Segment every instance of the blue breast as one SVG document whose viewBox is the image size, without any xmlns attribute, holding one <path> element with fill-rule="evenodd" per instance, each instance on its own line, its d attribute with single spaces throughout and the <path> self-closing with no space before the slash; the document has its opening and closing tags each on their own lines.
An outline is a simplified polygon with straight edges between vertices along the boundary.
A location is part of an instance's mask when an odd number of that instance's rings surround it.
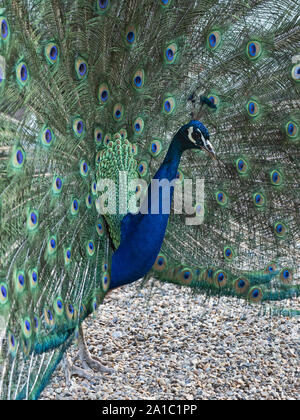
<svg viewBox="0 0 300 420">
<path fill-rule="evenodd" d="M 173 187 L 170 194 L 167 198 L 162 194 L 162 189 L 160 188 L 158 194 L 152 195 L 151 184 L 148 189 L 148 197 L 147 201 L 143 203 L 142 209 L 145 209 L 147 203 L 148 202 L 148 214 L 139 213 L 135 215 L 131 214 L 126 215 L 123 220 L 121 226 L 121 243 L 118 249 L 113 256 L 112 261 L 111 283 L 110 288 L 113 289 L 133 282 L 145 276 L 151 270 L 160 251 L 164 239 L 170 213 L 165 213 L 166 205 L 166 198 L 169 202 L 169 210 L 173 199 Z M 153 179 L 160 181 L 163 180 L 173 181 L 176 177 L 181 157 L 183 151 L 181 146 L 180 139 L 175 136 L 163 163 Z M 153 214 L 152 209 L 160 210 Z"/>
</svg>

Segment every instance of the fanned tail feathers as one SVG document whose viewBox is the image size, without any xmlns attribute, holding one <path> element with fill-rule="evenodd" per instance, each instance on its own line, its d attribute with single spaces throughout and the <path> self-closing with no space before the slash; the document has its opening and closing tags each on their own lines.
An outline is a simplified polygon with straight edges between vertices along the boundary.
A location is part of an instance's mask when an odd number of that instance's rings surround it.
<svg viewBox="0 0 300 420">
<path fill-rule="evenodd" d="M 299 6 L 289 1 L 278 3 L 267 1 L 263 2 L 249 2 L 249 8 L 242 8 L 234 13 L 229 25 L 224 18 L 224 23 L 203 31 L 203 22 L 199 21 L 199 30 L 208 38 L 203 43 L 199 81 L 192 100 L 203 93 L 217 107 L 217 111 L 203 106 L 201 118 L 210 128 L 218 160 L 211 162 L 201 153 L 183 157 L 181 179 L 204 178 L 203 200 L 199 203 L 194 195 L 194 217 L 199 218 L 199 223 L 179 229 L 179 225 L 183 225 L 190 213 L 171 217 L 165 241 L 154 268 L 154 273 L 164 280 L 188 285 L 207 294 L 240 296 L 254 302 L 283 300 L 299 296 L 300 262 L 300 251 L 299 142 Z M 231 8 L 235 8 L 237 2 L 231 2 Z"/>
<path fill-rule="evenodd" d="M 185 224 L 187 214 L 171 216 L 165 241 L 153 271 L 158 278 L 191 286 L 208 294 L 228 294 L 256 301 L 287 299 L 299 294 L 300 239 L 299 230 L 299 66 L 299 4 L 291 0 L 216 1 L 210 0 L 157 0 L 153 1 L 121 0 L 5 0 L 0 2 L 0 287 L 0 397 L 4 399 L 29 399 L 38 397 L 84 318 L 97 309 L 109 288 L 111 257 L 120 240 L 120 221 L 118 217 L 100 217 L 97 211 L 97 183 L 106 177 L 118 183 L 114 164 L 120 170 L 128 170 L 149 182 L 159 167 L 168 148 L 172 135 L 196 113 L 209 129 L 219 159 L 211 162 L 203 152 L 186 153 L 178 177 L 181 183 L 186 179 L 205 179 L 204 202 L 192 204 L 203 221 L 193 226 Z"/>
</svg>

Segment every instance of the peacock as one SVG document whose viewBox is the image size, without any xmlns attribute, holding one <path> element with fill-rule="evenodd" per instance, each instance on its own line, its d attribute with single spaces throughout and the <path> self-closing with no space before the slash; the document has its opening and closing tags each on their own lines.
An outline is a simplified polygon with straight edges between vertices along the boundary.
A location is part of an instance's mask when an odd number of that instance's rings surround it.
<svg viewBox="0 0 300 420">
<path fill-rule="evenodd" d="M 300 112 L 300 4 L 293 0 L 49 0 L 0 0 L 0 395 L 2 399 L 37 399 L 76 338 L 84 367 L 106 372 L 111 370 L 91 358 L 83 340 L 82 321 L 97 311 L 107 293 L 126 284 L 151 277 L 191 288 L 196 293 L 218 296 L 230 296 L 255 303 L 284 302 L 269 309 L 278 315 L 298 315 L 300 311 L 284 309 L 290 300 L 300 295 L 300 252 Z M 78 369 L 65 358 L 67 372 L 84 375 L 86 371 Z"/>
</svg>

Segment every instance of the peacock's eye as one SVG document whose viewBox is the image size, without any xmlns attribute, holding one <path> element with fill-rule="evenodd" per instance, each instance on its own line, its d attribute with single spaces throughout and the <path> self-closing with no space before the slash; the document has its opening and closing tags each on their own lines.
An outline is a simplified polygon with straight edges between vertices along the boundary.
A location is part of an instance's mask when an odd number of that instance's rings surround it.
<svg viewBox="0 0 300 420">
<path fill-rule="evenodd" d="M 209 151 L 213 151 L 213 149 L 210 143 L 207 141 L 206 144 L 206 149 Z"/>
<path fill-rule="evenodd" d="M 198 143 L 198 142 L 202 141 L 203 143 L 203 136 L 200 130 L 199 129 L 195 129 L 197 130 L 194 130 L 191 134 L 194 141 Z"/>
</svg>

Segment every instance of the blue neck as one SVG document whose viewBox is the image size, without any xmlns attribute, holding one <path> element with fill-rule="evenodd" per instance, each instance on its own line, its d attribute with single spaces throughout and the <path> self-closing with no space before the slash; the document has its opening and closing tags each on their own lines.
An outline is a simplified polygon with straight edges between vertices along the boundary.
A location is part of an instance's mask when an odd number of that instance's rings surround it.
<svg viewBox="0 0 300 420">
<path fill-rule="evenodd" d="M 167 179 L 171 181 L 175 180 L 178 170 L 179 165 L 183 151 L 182 144 L 180 136 L 180 132 L 178 132 L 172 141 L 166 156 L 160 168 L 157 172 L 153 179 L 157 179 L 161 180 L 163 179 Z"/>
<path fill-rule="evenodd" d="M 150 184 L 148 191 L 148 196 L 141 207 L 141 212 L 135 215 L 129 214 L 123 218 L 121 229 L 121 243 L 118 249 L 113 256 L 112 261 L 111 284 L 110 288 L 113 289 L 133 282 L 143 277 L 151 270 L 160 251 L 164 238 L 169 218 L 171 205 L 173 200 L 174 187 L 171 187 L 170 195 L 162 194 L 162 188 L 155 192 Z M 171 182 L 175 180 L 183 151 L 181 136 L 179 131 L 174 137 L 164 161 L 153 179 L 158 181 L 167 180 Z M 169 212 L 165 211 L 168 203 Z M 148 208 L 147 214 L 142 210 Z"/>
</svg>

